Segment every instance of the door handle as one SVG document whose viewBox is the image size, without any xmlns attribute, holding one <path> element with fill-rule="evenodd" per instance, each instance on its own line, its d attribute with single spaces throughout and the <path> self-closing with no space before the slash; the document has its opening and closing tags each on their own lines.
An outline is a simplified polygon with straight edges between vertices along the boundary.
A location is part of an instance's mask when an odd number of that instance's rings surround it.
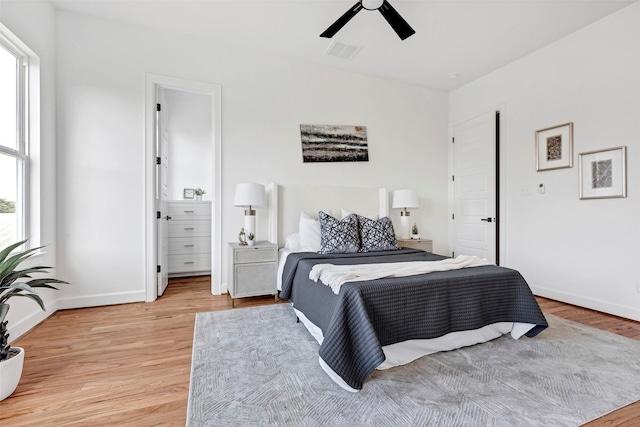
<svg viewBox="0 0 640 427">
<path fill-rule="evenodd" d="M 173 218 L 167 215 L 166 218 L 166 220 L 170 220 Z"/>
<path fill-rule="evenodd" d="M 493 222 L 493 219 L 490 217 L 486 218 L 482 218 L 481 221 L 488 222 Z"/>
</svg>

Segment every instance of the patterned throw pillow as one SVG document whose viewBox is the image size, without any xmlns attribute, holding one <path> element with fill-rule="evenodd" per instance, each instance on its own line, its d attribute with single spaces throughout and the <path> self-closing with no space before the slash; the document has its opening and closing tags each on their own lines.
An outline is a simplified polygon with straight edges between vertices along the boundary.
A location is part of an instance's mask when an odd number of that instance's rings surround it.
<svg viewBox="0 0 640 427">
<path fill-rule="evenodd" d="M 356 215 L 350 215 L 341 221 L 328 214 L 321 211 L 319 213 L 319 219 L 321 231 L 321 248 L 319 253 L 323 254 L 336 253 L 351 253 L 358 252 L 360 247 L 358 228 L 358 219 Z"/>
<path fill-rule="evenodd" d="M 393 225 L 391 220 L 387 217 L 380 218 L 379 220 L 372 220 L 366 217 L 358 216 L 360 230 L 361 252 L 369 252 L 393 250 L 399 249 L 395 236 Z"/>
</svg>

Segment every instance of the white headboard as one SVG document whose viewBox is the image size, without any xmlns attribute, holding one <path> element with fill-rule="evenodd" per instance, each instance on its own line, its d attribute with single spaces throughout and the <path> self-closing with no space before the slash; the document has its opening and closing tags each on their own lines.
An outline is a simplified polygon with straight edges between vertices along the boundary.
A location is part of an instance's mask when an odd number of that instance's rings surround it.
<svg viewBox="0 0 640 427">
<path fill-rule="evenodd" d="M 298 231 L 300 212 L 304 211 L 315 216 L 321 210 L 331 210 L 334 216 L 341 218 L 341 212 L 343 208 L 355 213 L 366 215 L 376 214 L 380 217 L 388 216 L 389 208 L 388 191 L 384 188 L 357 187 L 314 185 L 304 185 L 290 184 L 280 185 L 273 183 L 267 187 L 269 202 L 269 239 L 273 242 L 277 242 L 280 247 L 284 245 L 284 238 Z"/>
</svg>

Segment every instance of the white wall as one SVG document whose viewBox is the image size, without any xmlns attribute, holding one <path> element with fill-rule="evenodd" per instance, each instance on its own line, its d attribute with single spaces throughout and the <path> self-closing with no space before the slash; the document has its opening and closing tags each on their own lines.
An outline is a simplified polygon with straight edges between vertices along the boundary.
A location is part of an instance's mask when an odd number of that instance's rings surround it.
<svg viewBox="0 0 640 427">
<path fill-rule="evenodd" d="M 212 200 L 213 189 L 209 185 L 213 180 L 213 153 L 212 140 L 211 97 L 207 95 L 166 89 L 166 100 L 169 114 L 168 121 L 169 147 L 168 184 L 169 196 L 170 200 L 183 200 L 183 188 L 201 188 L 206 190 L 202 200 Z"/>
<path fill-rule="evenodd" d="M 40 117 L 40 129 L 32 129 L 30 188 L 31 193 L 30 206 L 33 213 L 30 234 L 32 244 L 46 245 L 46 251 L 32 259 L 40 265 L 57 266 L 56 225 L 56 165 L 55 74 L 55 11 L 49 2 L 4 1 L 0 2 L 0 21 L 38 56 L 38 62 L 31 68 L 37 68 L 40 80 L 39 93 L 34 92 L 39 103 L 35 108 Z M 60 298 L 66 293 L 68 286 L 63 285 L 60 292 L 43 289 L 39 291 L 47 308 L 47 312 L 42 312 L 38 305 L 29 300 L 17 298 L 10 299 L 11 309 L 7 318 L 12 341 L 23 334 L 56 310 L 59 305 Z M 64 278 L 59 270 L 51 270 L 49 276 Z M 38 88 L 34 86 L 30 89 L 35 92 Z"/>
<path fill-rule="evenodd" d="M 243 222 L 242 209 L 231 206 L 236 182 L 300 183 L 417 189 L 423 206 L 415 217 L 427 237 L 433 237 L 436 251 L 446 252 L 448 246 L 446 214 L 447 94 L 248 51 L 229 49 L 215 43 L 116 24 L 59 11 L 57 15 L 59 166 L 59 251 L 64 254 L 59 273 L 74 282 L 74 294 L 67 302 L 69 306 L 92 305 L 144 300 L 144 161 L 144 121 L 145 73 L 151 73 L 222 85 L 222 216 L 223 242 L 234 241 Z M 302 164 L 299 128 L 300 123 L 357 124 L 368 126 L 370 162 L 357 163 Z M 222 269 L 226 278 L 226 265 L 214 266 Z"/>
<path fill-rule="evenodd" d="M 640 12 L 638 2 L 553 44 L 459 89 L 450 94 L 450 123 L 454 124 L 476 113 L 499 104 L 505 104 L 506 150 L 502 157 L 506 164 L 506 175 L 503 180 L 506 190 L 506 233 L 505 264 L 520 271 L 536 294 L 640 320 L 640 250 L 640 46 Z M 578 153 L 623 145 L 628 146 L 628 198 L 579 201 Z M 535 155 L 535 131 L 567 122 L 574 122 L 574 168 L 536 172 Z M 540 182 L 546 184 L 546 193 L 541 195 L 535 190 Z M 530 187 L 533 195 L 520 196 L 521 187 Z"/>
</svg>

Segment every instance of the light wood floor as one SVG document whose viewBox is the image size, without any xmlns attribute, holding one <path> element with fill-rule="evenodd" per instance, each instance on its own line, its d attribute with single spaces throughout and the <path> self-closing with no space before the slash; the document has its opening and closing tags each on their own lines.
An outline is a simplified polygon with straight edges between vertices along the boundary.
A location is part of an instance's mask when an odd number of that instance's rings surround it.
<svg viewBox="0 0 640 427">
<path fill-rule="evenodd" d="M 59 311 L 13 345 L 26 348 L 25 366 L 20 384 L 12 396 L 0 403 L 0 423 L 1 427 L 26 426 L 180 426 L 185 424 L 187 405 L 194 320 L 196 312 L 231 309 L 229 295 L 211 296 L 208 277 L 172 280 L 164 296 L 154 303 L 137 303 L 113 306 Z M 618 334 L 640 340 L 640 323 L 545 299 L 538 298 L 543 311 Z M 640 424 L 640 401 L 587 424 L 591 426 L 628 426 Z M 236 300 L 236 308 L 274 303 L 273 296 Z"/>
</svg>

